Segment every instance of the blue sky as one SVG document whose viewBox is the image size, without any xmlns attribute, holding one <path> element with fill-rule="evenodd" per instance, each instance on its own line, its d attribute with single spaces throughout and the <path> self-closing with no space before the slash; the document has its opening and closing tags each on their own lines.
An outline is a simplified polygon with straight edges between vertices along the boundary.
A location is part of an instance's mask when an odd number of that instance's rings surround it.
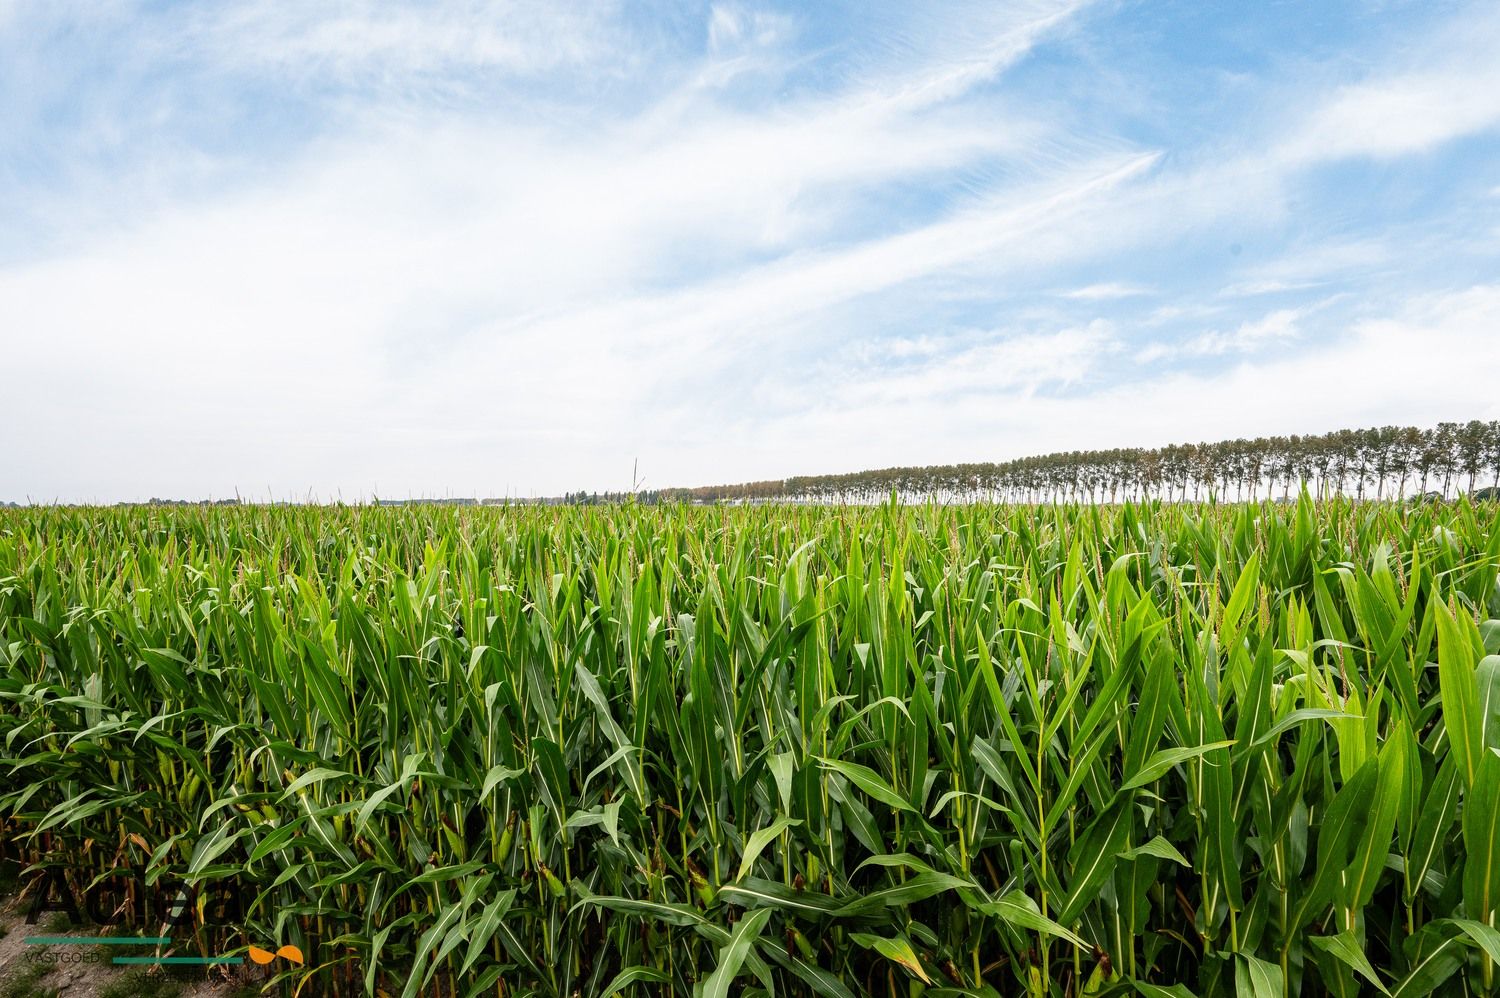
<svg viewBox="0 0 1500 998">
<path fill-rule="evenodd" d="M 166 496 L 526 495 L 627 487 L 636 458 L 648 486 L 701 484 L 899 464 L 1002 459 L 1044 451 L 1500 416 L 1500 5 L 1490 2 L 1157 3 L 1056 0 L 907 4 L 309 3 L 275 0 L 209 4 L 0 0 L 0 362 L 12 417 L 0 424 L 0 499 L 114 500 Z"/>
</svg>

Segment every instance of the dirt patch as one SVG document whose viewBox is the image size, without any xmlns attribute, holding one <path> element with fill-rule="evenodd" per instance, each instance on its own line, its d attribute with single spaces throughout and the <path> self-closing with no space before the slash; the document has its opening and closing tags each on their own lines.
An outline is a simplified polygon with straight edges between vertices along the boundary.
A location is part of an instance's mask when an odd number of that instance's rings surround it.
<svg viewBox="0 0 1500 998">
<path fill-rule="evenodd" d="M 101 933 L 71 926 L 65 918 L 27 925 L 24 906 L 16 894 L 0 894 L 0 998 L 250 998 L 262 992 L 254 971 L 246 968 L 201 968 L 121 967 L 113 965 L 108 947 L 28 944 L 25 939 L 44 935 L 85 939 Z"/>
</svg>

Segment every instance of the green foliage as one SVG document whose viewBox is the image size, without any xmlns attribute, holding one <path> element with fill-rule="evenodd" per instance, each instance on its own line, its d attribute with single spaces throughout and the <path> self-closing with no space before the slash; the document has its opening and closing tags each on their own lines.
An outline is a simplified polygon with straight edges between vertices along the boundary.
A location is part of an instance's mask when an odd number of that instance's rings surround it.
<svg viewBox="0 0 1500 998">
<path fill-rule="evenodd" d="M 173 935 L 173 953 L 300 946 L 321 994 L 748 994 L 1217 995 L 1487 992 L 1494 984 L 1500 890 L 1500 516 L 1493 504 L 1404 505 L 1304 499 L 1293 504 L 812 508 L 532 507 L 28 509 L 0 512 L 0 852 L 94 876 L 131 866 L 205 887 L 234 877 L 251 886 L 248 918 L 224 929 L 202 915 Z M 288 984 L 305 972 L 282 962 L 270 967 Z"/>
<path fill-rule="evenodd" d="M 175 998 L 182 993 L 182 985 L 161 971 L 154 972 L 142 967 L 136 967 L 118 974 L 100 989 L 98 998 Z"/>
<path fill-rule="evenodd" d="M 0 981 L 0 998 L 55 998 L 58 993 L 57 989 L 46 982 L 53 975 L 55 968 L 48 964 L 25 961 L 21 961 L 15 969 L 9 971 Z"/>
</svg>

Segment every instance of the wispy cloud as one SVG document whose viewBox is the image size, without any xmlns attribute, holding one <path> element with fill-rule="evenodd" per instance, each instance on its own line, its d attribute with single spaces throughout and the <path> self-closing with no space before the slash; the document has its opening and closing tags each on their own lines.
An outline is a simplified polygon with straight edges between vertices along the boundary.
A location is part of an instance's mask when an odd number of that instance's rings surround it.
<svg viewBox="0 0 1500 998">
<path fill-rule="evenodd" d="M 1122 282 L 1102 282 L 1062 292 L 1061 297 L 1079 301 L 1105 301 L 1149 295 L 1153 293 L 1151 289 Z"/>
<path fill-rule="evenodd" d="M 1300 291 L 1320 286 L 1320 281 L 1298 281 L 1272 278 L 1246 281 L 1228 286 L 1220 293 L 1226 297 L 1242 297 L 1266 295 Z"/>
<path fill-rule="evenodd" d="M 1327 311 L 1342 300 L 1343 296 L 1334 295 L 1297 307 L 1276 309 L 1262 315 L 1241 322 L 1232 328 L 1209 328 L 1173 342 L 1156 341 L 1148 343 L 1135 354 L 1136 363 L 1160 366 L 1163 361 L 1200 361 L 1204 359 L 1255 355 L 1279 347 L 1284 347 L 1302 339 L 1310 319 Z"/>
<path fill-rule="evenodd" d="M 593 65 L 618 59 L 619 6 L 607 0 L 588 4 L 503 0 L 499 3 L 456 0 L 420 5 L 354 0 L 333 6 L 311 5 L 290 0 L 251 0 L 241 3 L 193 8 L 175 42 L 176 54 L 184 58 L 221 60 L 228 66 L 251 70 L 268 69 L 308 83 L 321 79 L 376 84 L 416 75 L 449 74 L 474 69 L 530 75 L 571 65 Z"/>
<path fill-rule="evenodd" d="M 1375 75 L 1340 87 L 1317 103 L 1277 153 L 1295 161 L 1322 160 L 1358 155 L 1386 157 L 1426 151 L 1451 140 L 1493 128 L 1500 123 L 1500 62 L 1494 55 L 1500 48 L 1500 19 L 1491 8 L 1475 6 L 1415 49 L 1412 67 Z"/>
<path fill-rule="evenodd" d="M 794 21 L 791 16 L 768 10 L 757 9 L 734 3 L 718 3 L 711 8 L 708 27 L 708 42 L 710 53 L 740 52 L 747 48 L 755 49 L 768 48 L 786 40 L 793 30 Z"/>
<path fill-rule="evenodd" d="M 1155 360 L 1169 356 L 1198 358 L 1253 353 L 1273 344 L 1288 342 L 1300 336 L 1299 321 L 1306 311 L 1301 309 L 1280 309 L 1256 320 L 1243 323 L 1233 330 L 1211 330 L 1200 334 L 1176 346 L 1154 344 L 1143 353 L 1141 360 Z"/>
<path fill-rule="evenodd" d="M 1029 396 L 1041 391 L 1067 388 L 1090 380 L 1119 344 L 1111 324 L 1097 319 L 1086 326 L 1050 332 L 991 331 L 972 344 L 906 369 L 877 368 L 847 373 L 838 388 L 817 406 L 839 410 L 856 403 L 923 404 L 936 396 L 952 400 L 961 395 L 976 395 L 986 398 L 1015 393 Z"/>
</svg>

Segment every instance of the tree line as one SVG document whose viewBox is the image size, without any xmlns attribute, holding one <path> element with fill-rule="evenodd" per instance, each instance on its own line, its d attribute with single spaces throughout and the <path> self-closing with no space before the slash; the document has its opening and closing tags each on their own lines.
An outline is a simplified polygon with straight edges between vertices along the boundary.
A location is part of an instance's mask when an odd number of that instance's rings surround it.
<svg viewBox="0 0 1500 998">
<path fill-rule="evenodd" d="M 1492 484 L 1483 493 L 1492 497 L 1500 480 L 1500 421 L 1472 421 L 1465 423 L 1445 422 L 1431 429 L 1397 426 L 1339 430 L 1323 434 L 1261 437 L 1158 447 L 1057 452 L 1003 462 L 901 467 L 652 492 L 644 501 L 871 502 L 893 494 L 904 500 L 1045 502 L 1052 501 L 1112 502 L 1128 499 L 1200 500 L 1210 495 L 1240 501 L 1289 496 L 1305 486 L 1315 495 L 1345 494 L 1361 498 L 1403 498 L 1412 493 L 1432 499 L 1447 499 L 1459 491 L 1471 493 L 1486 479 Z"/>
</svg>

